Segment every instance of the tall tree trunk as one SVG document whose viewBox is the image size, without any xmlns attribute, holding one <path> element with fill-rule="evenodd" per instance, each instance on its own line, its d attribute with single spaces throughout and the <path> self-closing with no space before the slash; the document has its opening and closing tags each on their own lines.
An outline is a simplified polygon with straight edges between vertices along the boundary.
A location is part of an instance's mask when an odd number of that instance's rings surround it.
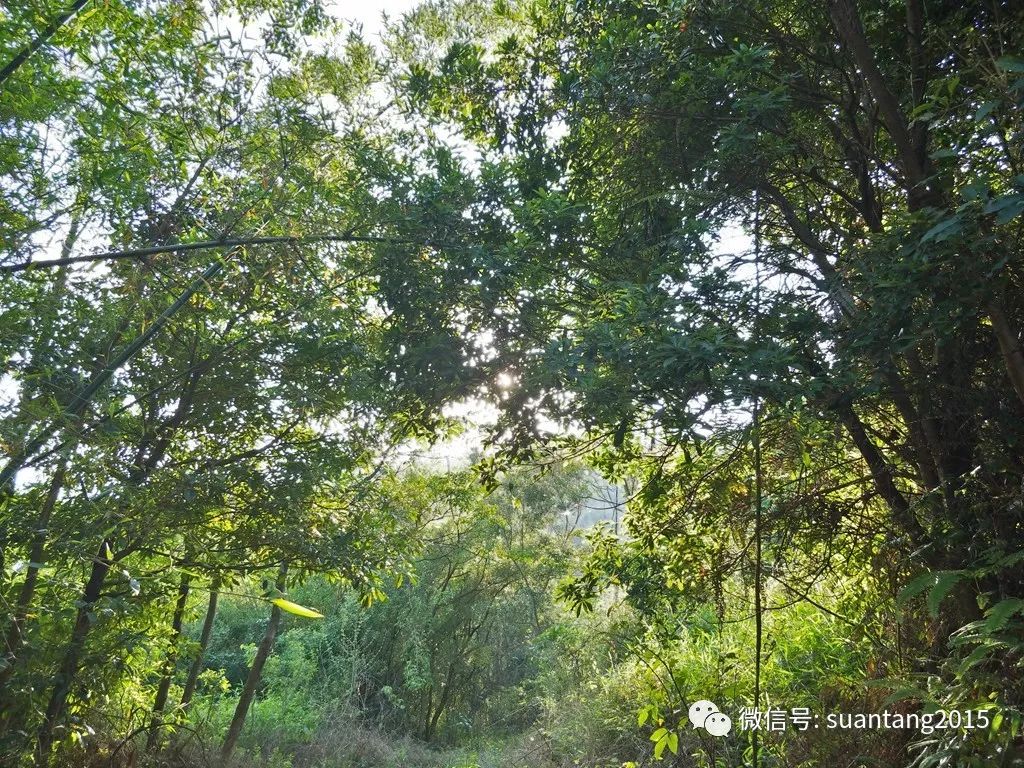
<svg viewBox="0 0 1024 768">
<path fill-rule="evenodd" d="M 172 633 L 171 644 L 164 663 L 161 680 L 154 701 L 152 717 L 146 745 L 146 752 L 152 751 L 159 746 L 162 740 L 160 736 L 164 709 L 166 705 L 177 662 L 179 644 L 185 611 L 190 590 L 190 578 L 187 574 L 183 574 L 180 579 L 177 598 L 171 624 Z"/>
<path fill-rule="evenodd" d="M 275 604 L 272 609 L 266 631 L 257 651 L 245 682 L 221 751 L 222 763 L 226 765 L 230 762 L 231 757 L 243 728 L 246 717 L 256 694 L 265 664 L 272 650 L 281 616 L 281 609 Z M 284 590 L 288 564 L 283 563 L 279 569 L 276 586 L 279 591 Z"/>
<path fill-rule="evenodd" d="M 940 486 L 945 485 L 948 479 L 944 473 L 944 468 L 941 461 L 942 447 L 939 425 L 935 415 L 935 407 L 931 381 L 920 354 L 916 348 L 912 348 L 907 351 L 905 358 L 910 376 L 915 386 L 915 393 L 918 404 L 918 412 L 921 418 L 921 427 L 928 450 L 932 457 Z"/>
<path fill-rule="evenodd" d="M 430 725 L 432 720 L 433 694 L 433 686 L 431 685 L 426 690 L 426 702 L 423 726 L 423 739 L 425 742 L 429 742 L 431 738 Z"/>
<path fill-rule="evenodd" d="M 922 417 L 914 405 L 898 371 L 889 360 L 881 368 L 882 374 L 888 386 L 893 402 L 906 426 L 915 461 L 918 467 L 922 483 L 926 491 L 933 491 L 941 485 L 933 454 L 929 448 Z"/>
<path fill-rule="evenodd" d="M 932 386 L 935 417 L 940 443 L 937 465 L 943 478 L 943 492 L 946 509 L 946 522 L 970 535 L 977 529 L 977 516 L 969 508 L 968 498 L 960 492 L 976 462 L 977 450 L 977 413 L 971 404 L 974 371 L 976 363 L 968 345 L 975 341 L 975 332 L 981 332 L 980 326 L 969 328 L 961 328 L 956 336 L 937 339 L 935 347 Z M 958 568 L 971 565 L 962 559 L 966 554 L 958 544 L 946 554 L 954 558 L 941 567 Z"/>
<path fill-rule="evenodd" d="M 35 758 L 37 766 L 44 767 L 48 764 L 55 737 L 55 731 L 63 718 L 68 696 L 79 665 L 87 636 L 92 623 L 92 608 L 99 598 L 112 562 L 109 558 L 111 542 L 105 538 L 94 558 L 90 576 L 83 590 L 74 626 L 56 677 L 55 682 L 42 723 L 38 732 Z"/>
<path fill-rule="evenodd" d="M 212 633 L 217 610 L 219 591 L 219 581 L 215 579 L 211 586 L 207 609 L 200 635 L 198 652 L 190 667 L 184 687 L 179 709 L 184 713 L 189 706 L 197 685 L 198 678 L 203 669 L 205 656 Z"/>
<path fill-rule="evenodd" d="M 55 471 L 37 520 L 24 581 L 18 595 L 10 625 L 7 630 L 4 645 L 4 650 L 7 656 L 7 665 L 0 672 L 0 688 L 5 687 L 14 671 L 23 633 L 23 626 L 33 602 L 39 573 L 45 561 L 45 551 L 47 532 L 55 505 L 64 483 L 67 462 L 66 458 L 61 460 Z"/>
<path fill-rule="evenodd" d="M 36 755 L 36 766 L 44 766 L 48 763 L 55 737 L 55 731 L 63 718 L 69 693 L 78 669 L 87 636 L 92 626 L 92 608 L 99 598 L 113 560 L 111 553 L 113 542 L 107 536 L 101 543 L 80 600 L 77 615 L 42 723 L 38 732 Z M 179 400 L 176 410 L 164 425 L 164 434 L 147 447 L 144 443 L 129 474 L 129 486 L 139 488 L 146 482 L 166 453 L 176 432 L 190 409 L 201 370 L 195 370 Z M 123 549 L 120 558 L 128 554 L 129 549 Z"/>
<path fill-rule="evenodd" d="M 991 321 L 1009 378 L 1019 399 L 1024 403 L 1024 354 L 1018 334 L 1014 332 L 1006 315 L 1004 303 L 1001 297 L 995 296 L 990 302 L 988 307 L 989 317 Z"/>
<path fill-rule="evenodd" d="M 435 736 L 442 715 L 448 704 L 448 701 L 452 690 L 455 686 L 454 674 L 455 670 L 455 663 L 451 661 L 446 676 L 446 680 L 439 700 L 432 713 L 428 710 L 424 734 L 424 740 L 430 742 Z"/>
</svg>

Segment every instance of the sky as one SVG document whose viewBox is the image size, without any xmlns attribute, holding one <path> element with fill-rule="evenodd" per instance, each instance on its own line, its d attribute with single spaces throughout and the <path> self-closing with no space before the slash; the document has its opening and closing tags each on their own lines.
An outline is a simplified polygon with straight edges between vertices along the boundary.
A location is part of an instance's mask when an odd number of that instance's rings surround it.
<svg viewBox="0 0 1024 768">
<path fill-rule="evenodd" d="M 327 0 L 328 13 L 334 17 L 362 24 L 364 33 L 369 37 L 374 37 L 379 34 L 383 27 L 383 13 L 392 18 L 396 18 L 419 4 L 417 0 Z"/>
</svg>

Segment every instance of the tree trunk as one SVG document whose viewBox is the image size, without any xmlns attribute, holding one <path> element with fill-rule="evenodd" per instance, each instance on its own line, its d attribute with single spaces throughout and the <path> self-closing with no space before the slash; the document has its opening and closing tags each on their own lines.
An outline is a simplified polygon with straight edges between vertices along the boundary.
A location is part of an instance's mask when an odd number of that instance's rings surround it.
<svg viewBox="0 0 1024 768">
<path fill-rule="evenodd" d="M 199 640 L 199 647 L 196 658 L 192 662 L 185 684 L 180 704 L 180 708 L 183 714 L 187 710 L 195 691 L 198 678 L 204 667 L 205 654 L 211 637 L 217 610 L 219 582 L 215 580 L 211 586 L 210 594 L 206 613 Z"/>
<path fill-rule="evenodd" d="M 178 589 L 178 596 L 172 619 L 172 633 L 171 644 L 165 660 L 160 683 L 155 697 L 151 722 L 146 745 L 146 751 L 150 752 L 159 747 L 161 740 L 160 735 L 163 715 L 177 663 L 178 649 L 185 611 L 190 589 L 190 577 L 186 574 L 182 574 Z"/>
<path fill-rule="evenodd" d="M 229 763 L 241 732 L 247 715 L 256 694 L 265 664 L 272 650 L 281 616 L 281 609 L 275 604 L 272 608 L 268 625 L 263 638 L 258 648 L 243 688 L 221 751 L 221 759 L 224 766 Z M 279 570 L 276 585 L 279 592 L 284 590 L 288 564 L 282 564 Z"/>
<path fill-rule="evenodd" d="M 110 554 L 114 542 L 105 537 L 94 560 L 90 575 L 79 603 L 79 608 L 43 721 L 38 732 L 36 755 L 36 766 L 45 766 L 48 762 L 55 735 L 55 731 L 63 717 L 71 687 L 77 672 L 86 639 L 92 624 L 92 607 L 99 598 L 113 559 Z M 174 435 L 190 409 L 198 381 L 204 369 L 199 368 L 194 371 L 174 413 L 164 424 L 166 433 L 150 446 L 148 454 L 143 458 L 141 451 L 129 474 L 129 486 L 139 488 L 146 482 L 168 450 Z M 144 337 L 155 325 L 151 325 L 139 338 Z M 7 468 L 12 467 L 13 457 L 8 463 Z M 126 555 L 128 550 L 123 550 L 121 556 Z M 112 370 L 109 365 L 104 370 Z"/>
<path fill-rule="evenodd" d="M 944 468 L 941 461 L 942 445 L 939 426 L 935 414 L 935 407 L 931 381 L 917 348 L 912 348 L 907 351 L 905 358 L 910 376 L 915 386 L 915 396 L 918 403 L 918 412 L 921 418 L 921 427 L 928 450 L 932 457 L 940 487 L 945 485 L 948 479 L 944 474 Z"/>
<path fill-rule="evenodd" d="M 933 454 L 929 448 L 922 417 L 914 405 L 898 371 L 893 364 L 883 364 L 881 371 L 890 391 L 893 402 L 907 428 L 910 443 L 923 485 L 926 491 L 933 491 L 941 485 Z"/>
<path fill-rule="evenodd" d="M 1018 397 L 1024 404 L 1024 355 L 1018 335 L 1014 332 L 1007 317 L 1002 299 L 997 296 L 991 300 L 988 307 L 989 317 L 1001 351 L 1006 369 Z"/>
<path fill-rule="evenodd" d="M 13 673 L 23 634 L 23 625 L 33 602 L 39 573 L 45 561 L 45 549 L 49 524 L 57 500 L 64 483 L 66 467 L 66 460 L 62 460 L 55 471 L 37 521 L 24 582 L 19 592 L 11 623 L 6 634 L 4 646 L 8 664 L 0 672 L 0 689 L 7 685 Z"/>
<path fill-rule="evenodd" d="M 99 598 L 112 562 L 108 556 L 110 551 L 110 541 L 105 539 L 94 558 L 90 576 L 84 588 L 74 626 L 55 680 L 54 687 L 41 725 L 38 732 L 36 750 L 36 765 L 42 767 L 49 763 L 50 754 L 55 738 L 55 731 L 63 717 L 69 693 L 80 662 L 86 639 L 92 623 L 91 610 Z"/>
<path fill-rule="evenodd" d="M 425 741 L 430 742 L 435 736 L 439 722 L 443 713 L 447 706 L 451 691 L 454 686 L 454 676 L 455 664 L 453 661 L 449 666 L 445 682 L 440 699 L 437 704 L 432 713 L 428 709 L 428 713 L 424 736 Z"/>
</svg>

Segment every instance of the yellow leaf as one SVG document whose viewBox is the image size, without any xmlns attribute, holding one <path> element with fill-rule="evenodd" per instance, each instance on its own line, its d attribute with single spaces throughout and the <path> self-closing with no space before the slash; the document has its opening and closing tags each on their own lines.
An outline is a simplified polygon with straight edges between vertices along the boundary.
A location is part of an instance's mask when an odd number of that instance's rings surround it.
<svg viewBox="0 0 1024 768">
<path fill-rule="evenodd" d="M 275 598 L 270 601 L 281 609 L 292 614 L 306 618 L 324 618 L 322 614 L 318 612 L 282 598 Z"/>
</svg>

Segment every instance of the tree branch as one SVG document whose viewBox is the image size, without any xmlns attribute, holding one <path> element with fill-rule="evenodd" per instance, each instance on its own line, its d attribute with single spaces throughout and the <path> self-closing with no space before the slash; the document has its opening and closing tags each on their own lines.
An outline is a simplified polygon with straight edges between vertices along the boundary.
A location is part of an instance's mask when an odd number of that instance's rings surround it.
<svg viewBox="0 0 1024 768">
<path fill-rule="evenodd" d="M 178 311 L 188 303 L 194 294 L 208 285 L 208 281 L 214 277 L 224 268 L 225 262 L 218 257 L 199 277 L 195 279 L 181 295 L 155 319 L 148 328 L 118 354 L 116 358 L 102 368 L 84 389 L 77 393 L 58 418 L 46 425 L 23 447 L 14 451 L 0 473 L 0 495 L 5 492 L 17 473 L 33 455 L 65 425 L 69 419 L 78 415 L 84 411 L 98 391 L 156 335 Z"/>
<path fill-rule="evenodd" d="M 48 42 L 61 27 L 87 4 L 90 0 L 77 0 L 62 14 L 54 18 L 38 37 L 20 51 L 0 72 L 0 85 L 6 82 L 14 73 L 31 55 Z"/>
<path fill-rule="evenodd" d="M 886 128 L 894 142 L 907 180 L 912 191 L 924 183 L 927 171 L 921 164 L 903 111 L 896 96 L 889 88 L 871 50 L 854 0 L 829 0 L 829 9 L 838 34 L 850 52 L 856 64 L 866 80 L 872 96 L 877 104 Z"/>
<path fill-rule="evenodd" d="M 434 248 L 451 247 L 467 247 L 463 244 L 436 242 L 427 239 L 393 238 L 344 234 L 340 235 L 326 235 L 304 236 L 271 236 L 200 241 L 188 243 L 172 243 L 118 251 L 110 251 L 78 256 L 39 260 L 29 260 L 12 264 L 0 265 L 0 273 L 12 273 L 81 263 L 143 258 L 170 252 L 186 252 L 220 248 L 246 247 L 255 245 L 282 244 L 294 245 L 331 242 L 401 245 L 417 245 Z"/>
</svg>

